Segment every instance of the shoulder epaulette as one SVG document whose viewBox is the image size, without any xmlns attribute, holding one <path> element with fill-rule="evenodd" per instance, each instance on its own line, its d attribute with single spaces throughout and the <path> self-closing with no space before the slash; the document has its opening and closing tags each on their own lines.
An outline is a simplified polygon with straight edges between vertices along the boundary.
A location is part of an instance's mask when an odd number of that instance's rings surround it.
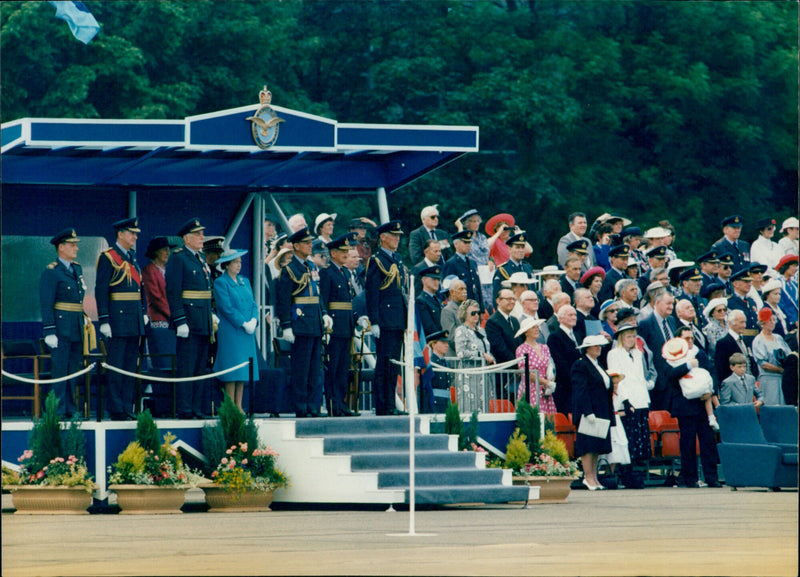
<svg viewBox="0 0 800 577">
<path fill-rule="evenodd" d="M 498 268 L 498 270 L 506 281 L 507 280 L 511 277 L 505 269 L 503 264 Z"/>
<path fill-rule="evenodd" d="M 53 262 L 47 265 L 48 270 L 49 269 L 54 269 L 58 264 L 58 262 Z"/>
</svg>

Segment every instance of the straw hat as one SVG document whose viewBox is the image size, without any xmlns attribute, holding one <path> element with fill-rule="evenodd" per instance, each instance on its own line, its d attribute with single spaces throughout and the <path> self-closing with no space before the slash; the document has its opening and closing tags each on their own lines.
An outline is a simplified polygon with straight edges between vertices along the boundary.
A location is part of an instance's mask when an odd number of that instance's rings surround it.
<svg viewBox="0 0 800 577">
<path fill-rule="evenodd" d="M 543 319 L 535 319 L 532 317 L 526 317 L 522 322 L 519 329 L 515 335 L 515 339 L 525 334 L 529 330 L 534 327 L 537 327 L 545 322 Z"/>
</svg>

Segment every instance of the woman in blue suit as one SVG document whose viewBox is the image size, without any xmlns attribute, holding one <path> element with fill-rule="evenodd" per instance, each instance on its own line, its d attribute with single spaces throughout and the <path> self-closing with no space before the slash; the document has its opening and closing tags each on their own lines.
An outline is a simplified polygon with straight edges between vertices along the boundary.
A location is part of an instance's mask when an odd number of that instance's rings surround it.
<svg viewBox="0 0 800 577">
<path fill-rule="evenodd" d="M 218 348 L 214 368 L 215 373 L 232 367 L 253 358 L 253 380 L 258 381 L 256 344 L 254 333 L 257 326 L 257 308 L 251 287 L 247 279 L 239 276 L 242 264 L 241 257 L 248 251 L 227 249 L 217 261 L 217 265 L 223 270 L 223 274 L 214 282 L 214 295 L 217 312 L 220 320 L 217 334 Z M 244 381 L 249 379 L 249 368 L 246 366 L 218 377 L 225 385 L 225 391 L 241 411 L 244 385 Z"/>
<path fill-rule="evenodd" d="M 605 419 L 613 422 L 615 416 L 612 400 L 614 388 L 611 376 L 600 365 L 598 359 L 602 348 L 606 343 L 606 339 L 600 335 L 592 335 L 585 338 L 579 348 L 583 350 L 583 356 L 574 363 L 571 370 L 571 380 L 573 388 L 573 422 L 580 432 L 581 420 L 586 419 L 592 426 L 597 419 Z M 606 488 L 598 480 L 597 474 L 599 454 L 611 453 L 610 426 L 603 438 L 578 432 L 576 438 L 575 448 L 576 454 L 581 456 L 582 466 L 584 474 L 583 484 L 590 490 L 601 490 Z"/>
</svg>

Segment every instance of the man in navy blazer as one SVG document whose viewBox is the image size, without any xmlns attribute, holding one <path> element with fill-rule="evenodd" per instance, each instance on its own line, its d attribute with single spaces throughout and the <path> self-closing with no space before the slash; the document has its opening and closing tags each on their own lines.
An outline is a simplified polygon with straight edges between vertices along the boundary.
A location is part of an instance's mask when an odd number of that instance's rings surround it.
<svg viewBox="0 0 800 577">
<path fill-rule="evenodd" d="M 572 398 L 571 369 L 573 364 L 582 356 L 578 348 L 579 344 L 575 339 L 573 330 L 577 321 L 577 313 L 573 307 L 567 304 L 560 307 L 556 313 L 559 323 L 548 338 L 547 344 L 556 367 L 556 387 L 553 397 L 557 411 L 565 415 L 572 411 Z"/>
<path fill-rule="evenodd" d="M 467 291 L 467 298 L 477 301 L 482 314 L 484 310 L 482 288 L 476 262 L 469 257 L 474 233 L 470 230 L 463 230 L 453 235 L 453 240 L 455 248 L 456 254 L 446 261 L 442 270 L 442 277 L 445 278 L 450 275 L 455 275 L 465 283 Z"/>
<path fill-rule="evenodd" d="M 674 296 L 668 291 L 664 290 L 655 297 L 653 305 L 653 313 L 638 324 L 639 335 L 643 338 L 654 355 L 654 362 L 657 373 L 655 388 L 650 393 L 651 401 L 650 410 L 669 410 L 670 394 L 669 388 L 671 368 L 661 354 L 662 348 L 666 341 L 675 336 L 676 326 L 675 319 L 672 315 L 674 304 Z"/>
<path fill-rule="evenodd" d="M 442 331 L 441 320 L 441 314 L 442 308 L 441 303 L 436 295 L 438 291 L 441 279 L 440 268 L 437 264 L 428 268 L 422 269 L 419 273 L 422 280 L 423 290 L 416 299 L 416 310 L 421 322 L 425 336 Z"/>
<path fill-rule="evenodd" d="M 438 228 L 439 216 L 438 205 L 434 205 L 424 207 L 421 212 L 422 226 L 412 231 L 409 236 L 409 255 L 412 263 L 417 263 L 424 259 L 424 251 L 425 241 L 429 239 L 438 240 L 442 250 L 441 258 L 437 264 L 443 265 L 450 255 L 450 245 L 448 233 L 444 230 Z"/>
<path fill-rule="evenodd" d="M 727 253 L 731 256 L 734 272 L 748 267 L 750 263 L 749 244 L 743 240 L 739 240 L 741 234 L 743 223 L 742 217 L 738 215 L 732 215 L 722 220 L 721 225 L 723 232 L 723 237 L 712 245 L 711 250 L 715 252 L 719 258 Z"/>
<path fill-rule="evenodd" d="M 485 327 L 486 334 L 490 344 L 490 350 L 497 363 L 502 363 L 516 358 L 516 348 L 522 342 L 515 336 L 520 327 L 518 319 L 510 315 L 515 303 L 514 293 L 509 289 L 501 289 L 496 300 L 497 310 L 487 321 Z M 508 398 L 509 394 L 506 380 L 499 373 L 496 380 L 497 398 Z"/>
<path fill-rule="evenodd" d="M 677 485 L 685 487 L 699 487 L 696 452 L 697 440 L 699 443 L 700 455 L 705 481 L 708 487 L 719 488 L 716 465 L 719 461 L 714 433 L 710 425 L 704 402 L 712 393 L 708 393 L 697 399 L 688 399 L 684 397 L 680 385 L 680 379 L 696 366 L 710 371 L 711 364 L 704 352 L 698 350 L 696 357 L 684 364 L 673 368 L 664 358 L 664 354 L 670 356 L 673 352 L 672 346 L 680 339 L 689 338 L 689 346 L 682 350 L 686 351 L 692 347 L 692 332 L 690 327 L 682 326 L 676 330 L 676 339 L 670 341 L 665 352 L 656 355 L 664 360 L 666 366 L 664 374 L 669 382 L 671 399 L 669 408 L 670 414 L 678 420 L 680 435 L 681 468 Z M 659 378 L 663 375 L 659 371 Z"/>
</svg>

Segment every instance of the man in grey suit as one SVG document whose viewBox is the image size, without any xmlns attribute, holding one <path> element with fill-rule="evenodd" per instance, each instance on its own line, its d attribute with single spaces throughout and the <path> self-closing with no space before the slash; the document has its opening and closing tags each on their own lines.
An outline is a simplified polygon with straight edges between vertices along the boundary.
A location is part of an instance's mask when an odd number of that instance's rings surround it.
<svg viewBox="0 0 800 577">
<path fill-rule="evenodd" d="M 454 278 L 450 283 L 449 288 L 449 299 L 446 306 L 442 310 L 440 319 L 442 328 L 449 335 L 448 339 L 449 347 L 447 354 L 448 357 L 455 357 L 456 355 L 453 339 L 456 327 L 460 324 L 457 317 L 457 311 L 461 303 L 465 301 L 467 297 L 467 291 L 466 284 L 458 278 Z"/>
<path fill-rule="evenodd" d="M 429 239 L 438 240 L 442 250 L 440 260 L 437 264 L 443 266 L 445 262 L 451 255 L 449 236 L 447 232 L 438 228 L 439 216 L 438 205 L 434 205 L 424 207 L 421 212 L 422 226 L 412 231 L 409 236 L 409 253 L 412 263 L 419 263 L 424 257 L 425 240 Z"/>
<path fill-rule="evenodd" d="M 575 212 L 569 215 L 569 224 L 570 232 L 560 238 L 557 247 L 557 257 L 559 265 L 563 267 L 565 262 L 569 256 L 567 246 L 575 241 L 583 239 L 591 246 L 589 239 L 584 236 L 587 229 L 587 222 L 586 215 L 581 212 Z M 589 250 L 585 258 L 584 266 L 588 269 L 595 265 L 594 251 Z"/>
</svg>

